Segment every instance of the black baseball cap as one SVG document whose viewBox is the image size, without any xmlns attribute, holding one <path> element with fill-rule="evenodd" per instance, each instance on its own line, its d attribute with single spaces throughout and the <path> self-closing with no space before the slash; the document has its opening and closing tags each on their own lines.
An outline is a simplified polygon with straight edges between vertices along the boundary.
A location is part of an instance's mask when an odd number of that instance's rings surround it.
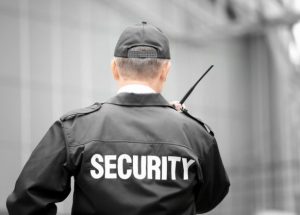
<svg viewBox="0 0 300 215">
<path fill-rule="evenodd" d="M 153 25 L 149 24 L 146 21 L 141 23 L 127 27 L 122 33 L 116 45 L 114 53 L 114 57 L 131 58 L 151 58 L 170 59 L 170 54 L 169 43 L 168 39 L 162 31 L 158 28 Z M 133 49 L 137 47 L 150 47 L 154 48 L 150 50 L 137 49 L 139 50 Z"/>
</svg>

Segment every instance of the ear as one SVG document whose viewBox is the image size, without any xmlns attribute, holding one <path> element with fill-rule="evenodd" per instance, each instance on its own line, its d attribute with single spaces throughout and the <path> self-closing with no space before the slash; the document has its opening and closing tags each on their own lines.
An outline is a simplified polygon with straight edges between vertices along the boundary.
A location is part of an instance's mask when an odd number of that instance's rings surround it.
<svg viewBox="0 0 300 215">
<path fill-rule="evenodd" d="M 114 59 L 112 59 L 111 64 L 111 69 L 113 76 L 114 80 L 116 80 L 116 81 L 120 80 L 120 76 L 119 73 L 118 68 Z"/>
<path fill-rule="evenodd" d="M 169 60 L 168 62 L 164 64 L 162 70 L 160 78 L 164 83 L 166 80 L 171 67 L 171 63 Z"/>
</svg>

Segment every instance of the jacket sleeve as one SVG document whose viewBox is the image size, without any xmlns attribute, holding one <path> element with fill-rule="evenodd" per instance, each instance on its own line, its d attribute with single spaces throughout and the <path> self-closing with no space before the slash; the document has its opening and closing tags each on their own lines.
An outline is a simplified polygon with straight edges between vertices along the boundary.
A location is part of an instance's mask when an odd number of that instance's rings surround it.
<svg viewBox="0 0 300 215">
<path fill-rule="evenodd" d="M 32 153 L 29 159 L 25 165 L 15 185 L 15 189 L 9 196 L 6 204 L 10 215 L 29 215 L 38 214 L 51 215 L 56 214 L 57 210 L 55 203 L 62 201 L 67 197 L 70 192 L 70 178 L 71 176 L 66 167 L 67 154 L 64 136 L 61 124 L 58 120 L 51 127 L 38 145 Z"/>
<path fill-rule="evenodd" d="M 204 159 L 200 161 L 202 173 L 202 177 L 203 183 L 199 187 L 196 198 L 196 207 L 197 213 L 203 213 L 207 212 L 211 210 L 219 204 L 227 194 L 229 190 L 230 182 L 222 162 L 216 140 L 214 137 L 212 143 L 207 151 L 204 156 Z"/>
</svg>

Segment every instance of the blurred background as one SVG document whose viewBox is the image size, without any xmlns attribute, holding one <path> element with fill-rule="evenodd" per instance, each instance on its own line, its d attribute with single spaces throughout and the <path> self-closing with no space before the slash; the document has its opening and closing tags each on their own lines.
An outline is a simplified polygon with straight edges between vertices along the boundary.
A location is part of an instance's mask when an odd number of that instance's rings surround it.
<svg viewBox="0 0 300 215">
<path fill-rule="evenodd" d="M 23 166 L 34 148 L 54 121 L 67 111 L 107 100 L 114 95 L 117 89 L 110 72 L 110 64 L 117 39 L 126 26 L 143 21 L 147 21 L 160 27 L 170 39 L 172 63 L 172 70 L 163 94 L 169 100 L 179 100 L 189 88 L 212 63 L 216 66 L 203 80 L 186 102 L 189 111 L 210 125 L 216 134 L 222 156 L 232 184 L 228 197 L 210 214 L 235 215 L 300 215 L 300 0 L 294 0 L 153 0 L 149 1 L 117 0 L 0 0 L 0 99 L 1 103 L 0 120 L 0 214 L 7 214 L 5 203 Z M 70 214 L 72 194 L 66 201 L 58 204 L 59 214 Z"/>
</svg>

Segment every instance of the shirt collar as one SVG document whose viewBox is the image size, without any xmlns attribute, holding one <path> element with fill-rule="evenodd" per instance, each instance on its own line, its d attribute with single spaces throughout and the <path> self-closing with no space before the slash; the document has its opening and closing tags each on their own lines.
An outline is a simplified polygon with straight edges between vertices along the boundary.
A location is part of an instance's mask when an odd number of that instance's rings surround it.
<svg viewBox="0 0 300 215">
<path fill-rule="evenodd" d="M 128 84 L 130 85 L 126 85 L 122 87 L 118 90 L 117 94 L 122 93 L 130 93 L 141 94 L 145 94 L 156 93 L 153 89 L 148 86 L 141 84 Z"/>
</svg>

